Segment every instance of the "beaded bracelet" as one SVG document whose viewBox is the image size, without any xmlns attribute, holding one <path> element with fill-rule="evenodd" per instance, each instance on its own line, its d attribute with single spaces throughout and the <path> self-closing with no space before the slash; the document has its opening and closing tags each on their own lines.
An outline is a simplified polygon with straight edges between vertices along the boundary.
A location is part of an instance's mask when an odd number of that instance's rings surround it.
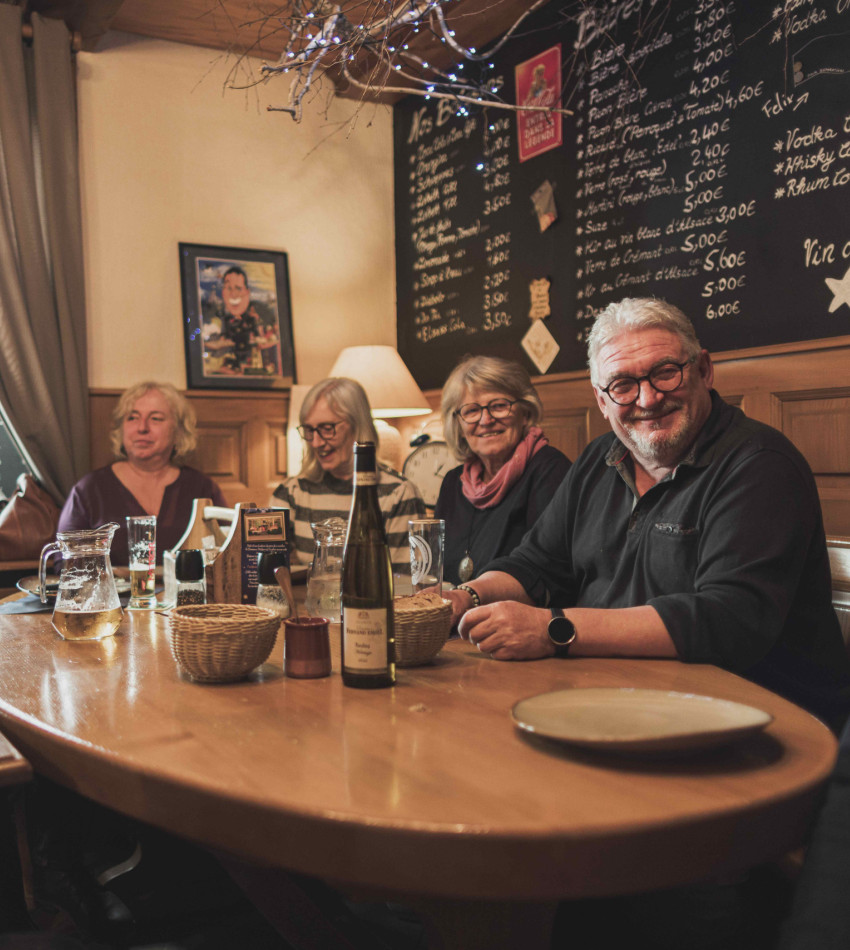
<svg viewBox="0 0 850 950">
<path fill-rule="evenodd" d="M 463 590 L 470 594 L 472 598 L 474 607 L 478 607 L 481 606 L 481 600 L 479 594 L 471 587 L 465 584 L 460 584 L 455 587 L 456 590 Z"/>
</svg>

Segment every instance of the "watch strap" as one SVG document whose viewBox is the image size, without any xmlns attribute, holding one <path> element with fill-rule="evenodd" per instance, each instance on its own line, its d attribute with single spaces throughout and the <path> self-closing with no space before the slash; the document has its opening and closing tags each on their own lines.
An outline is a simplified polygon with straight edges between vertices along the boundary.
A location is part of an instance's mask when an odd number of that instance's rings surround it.
<svg viewBox="0 0 850 950">
<path fill-rule="evenodd" d="M 561 608 L 551 608 L 551 614 L 552 618 L 549 622 L 547 629 L 550 641 L 554 647 L 556 657 L 565 658 L 569 656 L 571 647 L 576 640 L 577 632 L 574 624 L 565 615 Z M 567 632 L 567 638 L 555 634 L 560 627 Z"/>
</svg>

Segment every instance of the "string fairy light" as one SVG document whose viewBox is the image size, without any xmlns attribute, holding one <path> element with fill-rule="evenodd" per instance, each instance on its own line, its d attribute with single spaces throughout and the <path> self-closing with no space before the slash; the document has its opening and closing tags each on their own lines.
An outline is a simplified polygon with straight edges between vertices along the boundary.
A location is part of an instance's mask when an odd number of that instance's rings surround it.
<svg viewBox="0 0 850 950">
<path fill-rule="evenodd" d="M 364 98 L 387 94 L 417 95 L 427 99 L 451 100 L 459 114 L 468 114 L 468 106 L 502 109 L 518 112 L 557 112 L 571 116 L 572 110 L 535 105 L 514 105 L 501 97 L 501 82 L 493 80 L 491 60 L 529 15 L 549 1 L 534 0 L 495 44 L 486 50 L 461 44 L 447 22 L 445 10 L 458 0 L 388 0 L 381 2 L 332 3 L 327 0 L 293 0 L 290 5 L 263 20 L 286 40 L 276 64 L 263 63 L 260 82 L 283 73 L 291 77 L 287 106 L 268 106 L 269 111 L 288 112 L 297 123 L 302 117 L 305 100 L 318 77 L 328 72 L 362 93 Z M 416 55 L 410 48 L 417 34 L 427 33 L 442 42 L 459 60 L 445 71 Z M 480 66 L 478 77 L 462 71 L 465 63 Z M 359 76 L 353 73 L 354 64 L 367 66 Z"/>
</svg>

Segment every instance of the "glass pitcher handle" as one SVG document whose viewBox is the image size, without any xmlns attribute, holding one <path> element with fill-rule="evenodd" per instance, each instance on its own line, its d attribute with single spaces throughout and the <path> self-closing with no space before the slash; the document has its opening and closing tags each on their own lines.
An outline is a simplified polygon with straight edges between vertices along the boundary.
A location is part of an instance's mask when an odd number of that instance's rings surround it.
<svg viewBox="0 0 850 950">
<path fill-rule="evenodd" d="M 55 542 L 50 542 L 43 547 L 40 558 L 39 573 L 39 590 L 41 602 L 47 604 L 46 587 L 46 567 L 47 559 L 53 554 L 61 552 L 60 546 Z"/>
</svg>

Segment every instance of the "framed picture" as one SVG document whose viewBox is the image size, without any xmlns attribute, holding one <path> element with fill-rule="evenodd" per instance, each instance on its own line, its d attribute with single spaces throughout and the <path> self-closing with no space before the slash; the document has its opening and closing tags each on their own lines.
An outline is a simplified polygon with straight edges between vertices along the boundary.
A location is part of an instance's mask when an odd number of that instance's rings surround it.
<svg viewBox="0 0 850 950">
<path fill-rule="evenodd" d="M 296 378 L 292 335 L 287 256 L 284 252 L 181 243 L 179 249 L 187 378 L 188 389 L 282 389 L 291 387 Z"/>
</svg>

